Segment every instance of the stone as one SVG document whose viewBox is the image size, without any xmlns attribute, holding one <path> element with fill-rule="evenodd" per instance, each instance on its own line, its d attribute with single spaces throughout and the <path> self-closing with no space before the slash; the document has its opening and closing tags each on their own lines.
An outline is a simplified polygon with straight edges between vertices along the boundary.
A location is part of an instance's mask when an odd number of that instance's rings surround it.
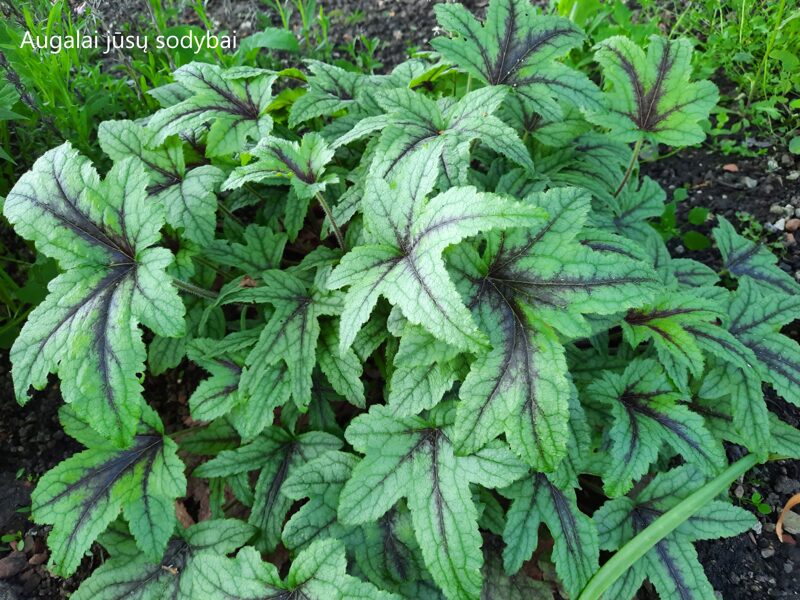
<svg viewBox="0 0 800 600">
<path fill-rule="evenodd" d="M 757 187 L 758 183 L 759 182 L 755 179 L 750 177 L 745 176 L 742 180 L 745 186 L 749 189 L 753 189 Z"/>
<path fill-rule="evenodd" d="M 775 229 L 779 231 L 783 231 L 785 228 L 786 219 L 784 218 L 780 218 L 782 219 L 777 220 L 774 224 Z"/>
<path fill-rule="evenodd" d="M 770 558 L 775 555 L 775 549 L 770 546 L 770 547 L 762 549 L 761 552 L 761 556 L 766 559 Z"/>
<path fill-rule="evenodd" d="M 774 490 L 781 494 L 792 495 L 796 493 L 800 493 L 800 482 L 782 474 L 774 485 Z"/>
<path fill-rule="evenodd" d="M 775 203 L 770 206 L 769 210 L 770 214 L 780 215 L 784 214 L 784 207 L 779 204 Z"/>
<path fill-rule="evenodd" d="M 785 230 L 792 233 L 800 229 L 800 218 L 792 218 L 785 222 Z"/>
<path fill-rule="evenodd" d="M 783 527 L 784 531 L 790 534 L 795 535 L 800 534 L 800 514 L 797 513 L 789 509 L 784 515 L 783 522 Z"/>
</svg>

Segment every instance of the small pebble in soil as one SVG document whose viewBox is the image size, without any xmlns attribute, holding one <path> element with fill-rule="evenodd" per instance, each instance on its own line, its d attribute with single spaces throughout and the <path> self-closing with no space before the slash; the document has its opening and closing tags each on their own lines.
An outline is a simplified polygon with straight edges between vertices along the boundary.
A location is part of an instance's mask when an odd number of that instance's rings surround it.
<svg viewBox="0 0 800 600">
<path fill-rule="evenodd" d="M 742 181 L 743 181 L 744 185 L 749 189 L 753 189 L 758 185 L 758 181 L 756 179 L 749 177 L 744 177 Z"/>
<path fill-rule="evenodd" d="M 792 218 L 785 222 L 785 230 L 792 233 L 800 229 L 800 218 Z"/>
<path fill-rule="evenodd" d="M 793 572 L 794 565 L 793 561 L 789 560 L 787 560 L 783 565 L 783 571 L 788 574 Z"/>
<path fill-rule="evenodd" d="M 775 553 L 775 549 L 771 547 L 768 547 L 761 550 L 761 556 L 766 559 L 771 558 Z"/>
<path fill-rule="evenodd" d="M 770 214 L 773 214 L 780 215 L 784 214 L 784 207 L 779 204 L 775 203 L 770 206 L 769 210 Z"/>
</svg>

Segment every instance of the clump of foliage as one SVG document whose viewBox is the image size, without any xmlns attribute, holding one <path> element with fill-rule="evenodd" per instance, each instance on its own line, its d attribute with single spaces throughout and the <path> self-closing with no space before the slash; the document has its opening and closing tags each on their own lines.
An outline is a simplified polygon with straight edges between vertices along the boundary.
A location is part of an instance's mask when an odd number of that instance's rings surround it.
<svg viewBox="0 0 800 600">
<path fill-rule="evenodd" d="M 724 153 L 755 154 L 760 146 L 744 136 L 775 139 L 795 153 L 800 145 L 800 9 L 794 3 L 783 0 L 741 0 L 726 2 L 703 0 L 693 2 L 641 0 L 630 2 L 619 0 L 559 0 L 553 3 L 553 10 L 584 27 L 593 45 L 614 35 L 625 35 L 641 45 L 650 35 L 664 33 L 671 39 L 687 38 L 696 49 L 693 60 L 698 77 L 715 77 L 723 91 L 719 104 L 714 110 L 714 127 L 709 129 L 712 139 Z M 572 57 L 579 64 L 589 66 L 590 53 L 579 48 Z"/>
<path fill-rule="evenodd" d="M 10 192 L 3 211 L 19 233 L 62 267 L 45 301 L 34 310 L 12 350 L 15 391 L 20 402 L 56 372 L 66 404 L 59 413 L 66 432 L 87 447 L 42 477 L 33 495 L 32 519 L 50 526 L 51 570 L 68 577 L 96 541 L 111 557 L 76 591 L 75 600 L 131 597 L 219 598 L 398 599 L 549 598 L 552 587 L 530 578 L 522 567 L 530 560 L 551 561 L 564 594 L 575 599 L 599 567 L 600 549 L 617 549 L 728 465 L 723 442 L 740 444 L 765 461 L 770 454 L 800 457 L 800 433 L 767 411 L 761 382 L 798 405 L 798 346 L 779 330 L 800 312 L 798 284 L 774 265 L 773 257 L 721 219 L 714 235 L 734 290 L 722 286 L 715 271 L 690 259 L 672 259 L 652 221 L 663 213 L 664 193 L 654 181 L 637 176 L 637 153 L 643 142 L 685 145 L 703 139 L 700 124 L 717 99 L 713 85 L 690 79 L 691 49 L 685 41 L 651 38 L 646 52 L 623 37 L 608 38 L 596 51 L 604 74 L 603 89 L 559 60 L 584 38 L 570 20 L 537 15 L 527 0 L 492 0 L 483 25 L 458 3 L 435 7 L 445 35 L 433 41 L 436 62 L 412 60 L 381 76 L 355 74 L 321 62 L 309 62 L 305 94 L 273 99 L 282 74 L 246 66 L 185 65 L 154 95 L 163 107 L 148 120 L 107 122 L 100 129 L 100 144 L 115 164 L 104 177 L 68 143 L 47 152 Z M 713 597 L 691 542 L 740 533 L 755 523 L 751 515 L 722 498 L 707 506 L 655 545 L 616 582 L 607 597 L 631 598 L 647 577 L 665 599 Z M 176 368 L 185 357 L 209 372 L 189 400 L 193 427 L 171 431 L 144 398 L 143 375 Z M 211 519 L 186 527 L 176 517 L 175 501 L 186 493 L 187 475 L 204 483 Z"/>
</svg>

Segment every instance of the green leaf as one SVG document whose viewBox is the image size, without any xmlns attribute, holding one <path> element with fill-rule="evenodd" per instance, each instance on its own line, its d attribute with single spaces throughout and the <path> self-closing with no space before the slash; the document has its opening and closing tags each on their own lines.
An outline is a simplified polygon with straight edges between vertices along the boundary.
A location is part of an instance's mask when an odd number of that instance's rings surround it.
<svg viewBox="0 0 800 600">
<path fill-rule="evenodd" d="M 668 40 L 658 36 L 651 36 L 647 54 L 629 39 L 621 36 L 615 36 L 600 42 L 594 58 L 602 66 L 606 87 L 604 111 L 589 110 L 586 118 L 598 125 L 609 128 L 616 139 L 627 142 L 646 140 L 678 147 L 699 143 L 706 138 L 701 123 L 717 103 L 718 93 L 716 86 L 708 80 L 690 81 L 692 48 L 689 39 Z"/>
<path fill-rule="evenodd" d="M 419 166 L 426 171 L 423 177 L 404 172 L 399 179 L 413 186 L 419 181 L 419 189 L 414 192 L 397 185 L 392 187 L 380 179 L 369 179 L 364 200 L 365 223 L 370 243 L 358 246 L 343 257 L 339 265 L 330 275 L 328 286 L 333 289 L 349 286 L 345 297 L 340 329 L 340 349 L 350 347 L 362 325 L 366 322 L 381 294 L 399 308 L 412 323 L 422 326 L 435 336 L 461 349 L 474 349 L 485 346 L 485 336 L 476 327 L 447 274 L 440 254 L 445 248 L 481 231 L 512 226 L 533 225 L 540 221 L 542 210 L 512 202 L 493 195 L 479 192 L 473 187 L 453 188 L 428 200 L 424 198 L 432 187 L 432 172 L 436 168 L 428 164 Z"/>
<path fill-rule="evenodd" d="M 521 572 L 509 577 L 504 570 L 501 558 L 502 549 L 499 543 L 493 543 L 490 537 L 490 542 L 484 545 L 484 565 L 482 572 L 484 582 L 480 598 L 484 600 L 552 600 L 553 594 L 548 584 L 541 581 L 536 581 Z"/>
<path fill-rule="evenodd" d="M 383 591 L 346 573 L 347 563 L 344 548 L 338 540 L 327 539 L 314 542 L 295 558 L 284 581 L 280 577 L 274 565 L 263 562 L 257 552 L 251 547 L 244 547 L 233 560 L 218 556 L 204 556 L 196 577 L 195 593 L 200 597 L 210 600 L 243 600 L 257 598 L 303 598 L 307 600 L 399 600 L 397 596 Z"/>
<path fill-rule="evenodd" d="M 286 233 L 280 232 L 275 233 L 272 229 L 254 224 L 249 224 L 244 231 L 241 243 L 223 239 L 214 240 L 203 249 L 203 254 L 216 263 L 233 267 L 252 276 L 260 275 L 262 271 L 279 267 L 287 239 Z"/>
<path fill-rule="evenodd" d="M 673 380 L 683 388 L 686 381 L 685 372 L 690 371 L 695 377 L 703 373 L 704 358 L 700 343 L 692 333 L 702 333 L 706 329 L 714 330 L 719 329 L 718 336 L 726 336 L 726 331 L 712 326 L 713 322 L 722 315 L 716 302 L 702 298 L 691 292 L 677 293 L 673 291 L 659 296 L 652 305 L 629 311 L 622 325 L 625 339 L 634 348 L 646 340 L 652 341 L 660 360 Z M 747 350 L 728 336 L 729 341 L 744 355 L 748 356 Z"/>
<path fill-rule="evenodd" d="M 556 486 L 543 474 L 537 473 L 516 483 L 501 493 L 512 499 L 503 536 L 506 545 L 503 551 L 503 562 L 507 572 L 516 573 L 525 561 L 529 560 L 537 546 L 538 530 L 541 523 L 545 523 L 555 543 L 553 557 L 557 572 L 570 596 L 577 597 L 580 591 L 599 566 L 599 549 L 596 529 L 592 520 L 578 509 L 573 488 L 563 489 Z"/>
<path fill-rule="evenodd" d="M 739 283 L 739 287 L 732 297 L 729 309 L 731 334 L 752 351 L 757 361 L 757 371 L 763 380 L 771 384 L 778 393 L 793 404 L 800 406 L 800 389 L 797 384 L 800 380 L 800 347 L 797 342 L 780 333 L 782 326 L 800 318 L 800 295 L 777 294 L 770 291 L 764 294 L 764 288 L 755 280 L 745 276 Z"/>
<path fill-rule="evenodd" d="M 150 561 L 160 561 L 177 522 L 173 504 L 176 499 L 185 493 L 186 481 L 183 472 L 183 464 L 177 455 L 177 445 L 161 433 L 157 417 L 153 416 L 159 429 L 137 435 L 129 448 L 120 449 L 96 438 L 92 439 L 93 445 L 59 464 L 42 477 L 32 495 L 32 514 L 35 522 L 54 525 L 47 542 L 51 552 L 50 569 L 62 576 L 69 576 L 76 570 L 84 554 L 99 535 L 122 512 L 129 524 L 137 545 Z"/>
<path fill-rule="evenodd" d="M 459 451 L 471 452 L 504 431 L 512 448 L 538 470 L 553 471 L 566 452 L 570 392 L 563 347 L 556 332 L 576 337 L 586 333 L 583 313 L 611 314 L 627 306 L 636 306 L 651 296 L 656 282 L 655 275 L 644 264 L 615 255 L 605 255 L 587 248 L 575 240 L 585 221 L 589 208 L 589 195 L 575 188 L 560 188 L 529 196 L 527 205 L 546 207 L 550 214 L 547 220 L 529 229 L 516 229 L 491 236 L 483 258 L 465 250 L 451 255 L 451 270 L 457 275 L 460 287 L 482 328 L 490 333 L 493 350 L 478 357 L 461 387 L 454 440 Z"/>
<path fill-rule="evenodd" d="M 336 175 L 324 173 L 325 167 L 333 158 L 334 150 L 330 148 L 321 135 L 311 132 L 302 137 L 300 143 L 290 141 L 274 137 L 265 137 L 249 153 L 258 159 L 234 170 L 223 186 L 223 190 L 230 190 L 240 187 L 248 182 L 256 182 L 268 180 L 264 183 L 281 184 L 288 179 L 298 198 L 304 201 L 313 198 L 316 194 L 324 192 L 328 184 L 336 183 L 339 179 Z"/>
<path fill-rule="evenodd" d="M 204 246 L 213 240 L 216 223 L 217 198 L 214 192 L 224 178 L 224 173 L 216 166 L 206 165 L 189 168 L 185 165 L 181 141 L 174 140 L 157 149 L 150 149 L 154 134 L 132 121 L 107 121 L 99 125 L 98 139 L 103 150 L 115 161 L 120 161 L 128 157 L 135 157 L 143 166 L 149 178 L 147 190 L 149 197 L 164 205 L 167 223 L 180 231 L 186 239 Z"/>
<path fill-rule="evenodd" d="M 714 592 L 704 573 L 692 543 L 695 540 L 734 536 L 752 527 L 756 521 L 750 513 L 723 501 L 715 500 L 703 508 L 674 531 L 660 541 L 627 571 L 607 592 L 607 596 L 624 600 L 632 598 L 646 577 L 652 582 L 661 597 L 704 600 L 714 596 Z M 618 549 L 665 512 L 704 484 L 704 477 L 689 464 L 658 475 L 632 499 L 625 497 L 608 501 L 592 516 L 598 529 L 601 548 L 608 550 Z"/>
<path fill-rule="evenodd" d="M 247 333 L 243 334 L 231 334 L 223 340 L 216 340 L 204 338 L 193 340 L 189 345 L 187 354 L 191 360 L 202 367 L 212 375 L 209 379 L 201 381 L 189 399 L 189 404 L 192 418 L 201 421 L 211 421 L 229 413 L 239 402 L 238 389 L 246 351 L 255 341 L 254 336 Z"/>
<path fill-rule="evenodd" d="M 598 90 L 586 76 L 554 60 L 583 43 L 584 37 L 579 28 L 567 19 L 536 14 L 529 0 L 491 0 L 487 9 L 486 19 L 482 25 L 462 4 L 440 4 L 434 8 L 440 27 L 457 35 L 451 38 L 440 37 L 432 40 L 431 45 L 447 60 L 455 64 L 477 79 L 493 86 L 504 85 L 510 86 L 528 108 L 549 119 L 558 120 L 563 113 L 559 103 L 563 101 L 584 108 L 600 106 Z"/>
<path fill-rule="evenodd" d="M 155 563 L 140 555 L 120 553 L 117 546 L 111 552 L 111 559 L 106 561 L 87 578 L 71 598 L 75 600 L 120 600 L 132 598 L 152 599 L 163 598 L 192 598 L 192 585 L 203 556 L 207 554 L 225 554 L 235 550 L 247 542 L 254 532 L 254 527 L 235 519 L 206 520 L 181 532 L 181 537 L 170 542 L 162 559 Z M 100 541 L 109 549 L 105 537 Z M 120 543 L 124 544 L 129 540 L 122 538 Z"/>
<path fill-rule="evenodd" d="M 364 384 L 361 380 L 364 365 L 352 347 L 340 353 L 339 346 L 338 330 L 329 322 L 323 327 L 318 350 L 318 363 L 321 370 L 335 391 L 355 406 L 362 408 L 366 406 Z"/>
<path fill-rule="evenodd" d="M 658 456 L 660 447 L 665 443 L 676 453 L 708 475 L 712 475 L 725 464 L 725 454 L 720 442 L 714 439 L 706 428 L 702 417 L 676 401 L 681 397 L 674 390 L 655 361 L 648 359 L 636 359 L 620 374 L 606 371 L 587 388 L 587 398 L 609 406 L 613 424 L 608 432 L 610 447 L 609 466 L 604 476 L 604 489 L 609 496 L 614 497 L 625 493 L 633 487 L 633 482 L 645 474 Z"/>
<path fill-rule="evenodd" d="M 160 336 L 183 336 L 184 307 L 165 270 L 172 261 L 172 255 L 165 248 L 149 248 L 159 240 L 164 218 L 160 205 L 147 201 L 145 189 L 149 178 L 133 158 L 116 163 L 102 183 L 90 162 L 66 143 L 38 158 L 32 170 L 21 177 L 4 203 L 4 214 L 21 236 L 35 241 L 38 251 L 57 260 L 64 272 L 49 283 L 49 295 L 31 314 L 11 351 L 15 391 L 19 402 L 26 403 L 29 388 L 43 389 L 50 371 L 60 374 L 65 401 L 93 416 L 92 427 L 121 447 L 131 443 L 144 405 L 137 373 L 143 372 L 146 354 L 138 324 L 143 323 Z"/>
<path fill-rule="evenodd" d="M 268 27 L 263 30 L 248 36 L 242 40 L 238 47 L 237 54 L 246 54 L 254 49 L 267 48 L 273 50 L 280 50 L 294 53 L 298 53 L 300 49 L 297 39 L 292 32 L 285 29 L 274 27 Z"/>
<path fill-rule="evenodd" d="M 693 207 L 688 214 L 688 221 L 692 224 L 698 226 L 704 224 L 709 214 L 709 209 L 704 207 Z"/>
<path fill-rule="evenodd" d="M 590 216 L 591 221 L 607 231 L 621 235 L 644 244 L 658 234 L 651 224 L 655 219 L 663 215 L 665 207 L 664 202 L 666 194 L 660 185 L 648 177 L 644 177 L 638 183 L 634 180 L 629 182 L 616 197 L 610 194 L 604 197 L 604 201 Z"/>
<path fill-rule="evenodd" d="M 255 542 L 257 547 L 266 553 L 274 550 L 281 538 L 281 529 L 292 502 L 288 497 L 280 494 L 284 484 L 297 468 L 330 450 L 337 450 L 341 445 L 341 441 L 330 434 L 314 431 L 295 436 L 277 427 L 268 427 L 257 439 L 234 450 L 223 451 L 216 457 L 197 468 L 193 474 L 199 478 L 224 477 L 252 471 L 260 471 L 254 488 L 255 501 L 248 521 L 259 529 Z"/>
<path fill-rule="evenodd" d="M 768 249 L 737 234 L 733 226 L 725 218 L 720 216 L 718 226 L 713 230 L 715 239 L 722 255 L 725 268 L 736 278 L 747 278 L 751 279 L 766 292 L 781 292 L 792 295 L 800 295 L 800 286 L 791 276 L 776 265 L 776 258 Z"/>
<path fill-rule="evenodd" d="M 478 515 L 469 490 L 469 482 L 475 482 L 488 487 L 506 486 L 524 473 L 524 467 L 515 462 L 512 454 L 500 445 L 483 455 L 476 455 L 462 458 L 455 456 L 448 434 L 442 429 L 417 417 L 394 417 L 386 407 L 374 406 L 369 413 L 353 419 L 345 437 L 358 451 L 367 454 L 357 466 L 341 493 L 338 513 L 341 522 L 354 525 L 378 519 L 402 497 L 407 497 L 415 532 L 426 565 L 434 580 L 450 599 L 476 598 L 480 595 L 482 557 L 480 549 L 481 541 L 477 523 Z"/>
<path fill-rule="evenodd" d="M 320 333 L 319 316 L 341 313 L 340 294 L 320 290 L 316 285 L 309 285 L 299 277 L 287 271 L 271 270 L 261 274 L 265 285 L 251 290 L 249 298 L 272 304 L 275 309 L 252 350 L 248 354 L 241 380 L 241 391 L 247 397 L 261 397 L 263 385 L 276 385 L 282 382 L 282 368 L 287 369 L 289 389 L 296 405 L 304 412 L 311 400 L 312 374 L 316 362 L 317 346 Z M 272 407 L 279 405 L 274 399 L 285 401 L 284 393 L 273 394 Z M 342 363 L 349 360 L 350 368 L 355 368 L 352 356 L 340 359 L 339 367 L 345 368 Z M 349 383 L 355 387 L 355 382 L 351 379 Z M 337 380 L 337 385 L 344 382 Z"/>
<path fill-rule="evenodd" d="M 331 451 L 295 469 L 291 476 L 287 478 L 280 492 L 294 501 L 309 498 L 308 502 L 292 515 L 283 528 L 282 541 L 292 551 L 306 547 L 314 541 L 326 537 L 341 539 L 349 530 L 338 521 L 337 512 L 341 490 L 350 477 L 353 469 L 358 462 L 358 457 L 343 452 Z"/>
<path fill-rule="evenodd" d="M 470 144 L 475 139 L 530 171 L 534 168 L 528 152 L 514 130 L 493 115 L 506 95 L 507 90 L 495 86 L 472 91 L 455 103 L 437 103 L 424 95 L 407 89 L 399 88 L 376 93 L 375 98 L 387 114 L 364 119 L 349 132 L 337 140 L 334 147 L 342 146 L 379 128 L 381 135 L 375 150 L 376 156 L 370 168 L 370 174 L 375 177 L 389 178 L 409 162 L 423 164 L 430 162 L 437 165 L 443 178 L 450 185 L 463 185 L 467 183 Z"/>
<path fill-rule="evenodd" d="M 185 99 L 154 114 L 148 122 L 147 127 L 154 134 L 154 143 L 161 143 L 171 135 L 201 130 L 205 126 L 210 124 L 207 137 L 207 155 L 212 157 L 243 151 L 247 140 L 257 140 L 269 134 L 272 128 L 272 118 L 265 112 L 272 99 L 271 88 L 276 76 L 268 71 L 246 67 L 233 68 L 224 71 L 215 65 L 194 62 L 183 66 L 174 72 L 174 78 L 184 89 Z"/>
<path fill-rule="evenodd" d="M 684 245 L 688 250 L 695 251 L 703 250 L 711 247 L 711 240 L 705 235 L 699 232 L 693 231 L 688 231 L 683 234 L 681 238 Z"/>
<path fill-rule="evenodd" d="M 289 127 L 296 127 L 298 124 L 316 117 L 329 116 L 353 106 L 359 90 L 359 86 L 363 81 L 363 76 L 358 73 L 347 71 L 339 67 L 314 60 L 306 60 L 312 74 L 308 79 L 308 89 L 306 93 L 294 102 L 290 110 Z"/>
</svg>

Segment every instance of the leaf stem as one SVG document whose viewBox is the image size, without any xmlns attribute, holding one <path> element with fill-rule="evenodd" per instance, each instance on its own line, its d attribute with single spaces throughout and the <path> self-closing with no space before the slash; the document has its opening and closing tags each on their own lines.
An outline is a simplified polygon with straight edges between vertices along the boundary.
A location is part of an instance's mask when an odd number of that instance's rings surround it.
<svg viewBox="0 0 800 600">
<path fill-rule="evenodd" d="M 644 140 L 640 138 L 635 144 L 631 158 L 625 173 L 621 182 L 613 195 L 615 198 L 618 197 L 625 185 L 628 181 L 635 165 L 636 165 L 639 154 Z"/>
<path fill-rule="evenodd" d="M 205 289 L 188 282 L 173 277 L 173 284 L 179 289 L 197 296 L 213 300 L 218 298 L 219 294 L 210 290 Z"/>
<path fill-rule="evenodd" d="M 316 198 L 326 215 L 330 223 L 338 243 L 341 248 L 345 251 L 345 245 L 344 238 L 340 229 L 335 221 L 330 207 L 320 192 L 316 192 Z"/>
<path fill-rule="evenodd" d="M 616 552 L 591 578 L 577 600 L 598 600 L 620 576 L 655 545 L 731 485 L 731 483 L 759 462 L 755 454 L 749 454 L 730 466 L 718 476 L 704 485 L 654 521 Z"/>
<path fill-rule="evenodd" d="M 218 202 L 218 206 L 221 212 L 223 213 L 236 224 L 243 228 L 245 227 L 244 223 L 222 202 Z"/>
</svg>

